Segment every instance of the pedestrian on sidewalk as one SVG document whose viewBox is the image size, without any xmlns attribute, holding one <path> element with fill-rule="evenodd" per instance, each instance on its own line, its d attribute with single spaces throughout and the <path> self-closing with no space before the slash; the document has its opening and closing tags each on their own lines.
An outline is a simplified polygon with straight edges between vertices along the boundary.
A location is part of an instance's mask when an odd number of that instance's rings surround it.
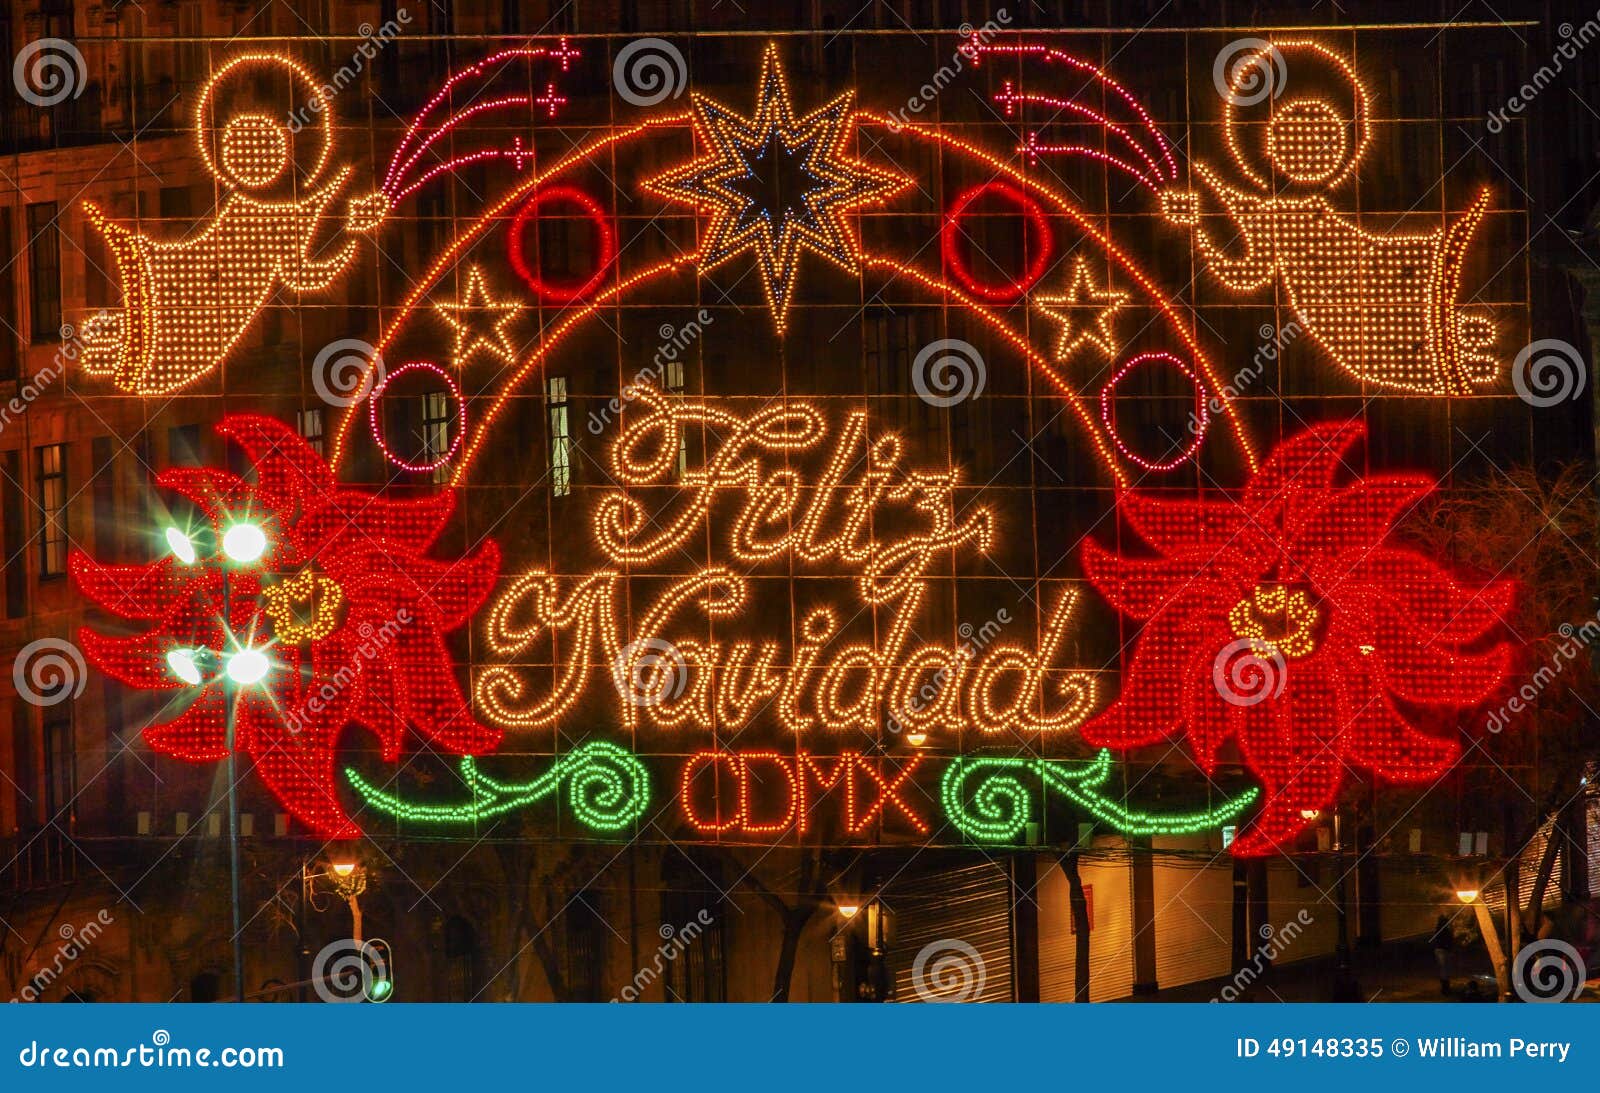
<svg viewBox="0 0 1600 1093">
<path fill-rule="evenodd" d="M 1448 915 L 1441 912 L 1437 918 L 1431 941 L 1439 975 L 1440 993 L 1447 996 L 1451 993 L 1450 972 L 1450 957 L 1454 944 L 1453 926 Z"/>
</svg>

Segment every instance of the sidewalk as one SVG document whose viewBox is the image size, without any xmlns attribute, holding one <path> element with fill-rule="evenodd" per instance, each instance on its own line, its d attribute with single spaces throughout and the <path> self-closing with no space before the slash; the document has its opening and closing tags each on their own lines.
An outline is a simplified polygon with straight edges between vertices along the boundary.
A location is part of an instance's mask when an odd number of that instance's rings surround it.
<svg viewBox="0 0 1600 1093">
<path fill-rule="evenodd" d="M 1452 960 L 1452 996 L 1441 996 L 1433 955 L 1425 940 L 1391 943 L 1378 948 L 1354 948 L 1350 957 L 1361 1000 L 1372 1002 L 1425 1002 L 1458 1001 L 1469 976 L 1482 976 L 1483 1000 L 1492 1001 L 1495 995 L 1491 963 L 1486 953 L 1455 951 Z M 1337 968 L 1333 956 L 1303 960 L 1271 968 L 1252 983 L 1237 987 L 1237 1001 L 1277 1002 L 1325 1002 L 1333 1000 Z M 1234 980 L 1221 978 L 1160 990 L 1156 994 L 1128 999 L 1134 1002 L 1205 1002 L 1217 999 Z"/>
</svg>

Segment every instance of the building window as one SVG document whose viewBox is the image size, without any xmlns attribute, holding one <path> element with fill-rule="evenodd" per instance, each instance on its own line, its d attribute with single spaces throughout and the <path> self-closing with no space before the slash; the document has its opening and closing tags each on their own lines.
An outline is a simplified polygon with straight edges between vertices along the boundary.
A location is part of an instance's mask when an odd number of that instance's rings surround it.
<svg viewBox="0 0 1600 1093">
<path fill-rule="evenodd" d="M 298 433 L 319 456 L 324 456 L 324 415 L 321 406 L 298 411 L 296 424 Z"/>
<path fill-rule="evenodd" d="M 686 389 L 685 374 L 685 365 L 681 359 L 674 359 L 666 362 L 663 378 L 665 391 L 670 395 L 683 395 Z M 687 429 L 680 429 L 676 473 L 680 480 L 687 470 Z"/>
<path fill-rule="evenodd" d="M 471 924 L 459 916 L 452 916 L 444 925 L 444 954 L 446 958 L 446 1001 L 466 1003 L 478 1001 L 481 995 L 480 980 L 480 948 L 477 932 Z"/>
<path fill-rule="evenodd" d="M 26 212 L 29 256 L 30 292 L 30 338 L 34 344 L 46 343 L 58 337 L 61 324 L 61 280 L 59 234 L 56 223 L 57 207 L 54 202 L 27 205 Z"/>
<path fill-rule="evenodd" d="M 39 544 L 39 574 L 41 578 L 59 577 L 65 573 L 68 533 L 67 520 L 66 446 L 62 444 L 41 446 L 37 451 L 38 459 L 38 493 L 42 522 Z"/>
<path fill-rule="evenodd" d="M 570 416 L 567 378 L 563 376 L 550 376 L 546 382 L 550 432 L 550 473 L 552 494 L 557 497 L 570 495 L 572 482 Z"/>
<path fill-rule="evenodd" d="M 45 769 L 45 805 L 47 822 L 58 822 L 69 819 L 76 795 L 76 774 L 73 726 L 71 718 L 62 711 L 63 707 L 53 707 L 51 712 L 57 714 L 43 725 Z"/>
<path fill-rule="evenodd" d="M 33 707 L 23 698 L 13 699 L 11 722 L 12 752 L 12 768 L 9 776 L 12 782 L 15 822 L 17 827 L 26 830 L 35 827 L 38 821 L 37 771 L 35 765 L 34 737 L 32 718 Z"/>
<path fill-rule="evenodd" d="M 201 462 L 201 430 L 198 424 L 174 426 L 168 430 L 168 450 L 169 466 L 197 467 Z"/>
<path fill-rule="evenodd" d="M 5 617 L 9 619 L 22 618 L 27 612 L 26 529 L 25 521 L 26 503 L 23 495 L 21 462 L 18 451 L 0 452 L 0 541 L 4 554 Z"/>
<path fill-rule="evenodd" d="M 419 461 L 425 464 L 439 463 L 432 471 L 432 479 L 435 484 L 447 483 L 451 474 L 444 461 L 450 449 L 450 433 L 449 394 L 444 391 L 432 391 L 421 395 L 423 458 Z"/>
<path fill-rule="evenodd" d="M 662 865 L 661 925 L 672 928 L 680 952 L 668 965 L 663 981 L 664 999 L 669 1002 L 719 1002 L 727 999 L 724 924 L 726 917 L 721 895 L 722 873 L 719 862 L 703 857 L 692 861 L 682 853 L 669 853 Z"/>
<path fill-rule="evenodd" d="M 93 520 L 92 532 L 96 554 L 101 557 L 110 557 L 120 553 L 121 544 L 117 526 L 115 497 L 116 449 L 113 437 L 101 436 L 91 440 L 91 459 L 93 467 L 93 478 L 91 484 L 91 496 Z"/>
<path fill-rule="evenodd" d="M 598 909 L 599 894 L 593 891 L 582 891 L 565 908 L 567 1002 L 604 1002 L 601 976 L 605 952 L 605 934 L 608 929 Z"/>
<path fill-rule="evenodd" d="M 9 320 L 0 326 L 0 381 L 14 381 L 21 378 L 20 332 L 16 330 Z M 0 315 L 16 316 L 16 290 L 14 263 L 7 261 L 0 271 Z M 0 209 L 0 254 L 15 255 L 12 236 L 12 220 L 8 209 Z"/>
</svg>

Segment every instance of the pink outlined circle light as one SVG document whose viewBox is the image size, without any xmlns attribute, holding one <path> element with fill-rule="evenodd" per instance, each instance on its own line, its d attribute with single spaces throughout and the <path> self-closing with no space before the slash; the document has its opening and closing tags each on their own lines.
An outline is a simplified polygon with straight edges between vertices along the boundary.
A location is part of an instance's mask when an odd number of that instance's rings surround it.
<svg viewBox="0 0 1600 1093">
<path fill-rule="evenodd" d="M 460 386 L 448 372 L 434 363 L 425 361 L 411 361 L 391 370 L 378 384 L 369 397 L 369 421 L 374 440 L 388 461 L 403 470 L 419 473 L 432 471 L 450 461 L 463 443 L 467 429 L 466 405 Z M 458 418 L 455 436 L 448 448 L 439 458 L 427 463 L 413 463 L 396 456 L 386 443 L 380 419 L 380 402 L 388 387 L 397 378 L 413 370 L 430 372 L 442 379 L 458 408 Z"/>
<path fill-rule="evenodd" d="M 1194 456 L 1204 441 L 1210 422 L 1209 410 L 1204 386 L 1193 369 L 1175 355 L 1162 351 L 1153 351 L 1140 354 L 1123 363 L 1101 390 L 1099 397 L 1101 418 L 1107 433 L 1118 450 L 1128 460 L 1148 471 L 1168 471 L 1176 468 Z M 1183 374 L 1193 387 L 1195 394 L 1195 412 L 1192 418 L 1193 440 L 1172 459 L 1158 461 L 1149 459 L 1135 452 L 1121 437 L 1115 423 L 1115 388 L 1127 374 L 1138 366 L 1157 361 L 1167 364 Z"/>
</svg>

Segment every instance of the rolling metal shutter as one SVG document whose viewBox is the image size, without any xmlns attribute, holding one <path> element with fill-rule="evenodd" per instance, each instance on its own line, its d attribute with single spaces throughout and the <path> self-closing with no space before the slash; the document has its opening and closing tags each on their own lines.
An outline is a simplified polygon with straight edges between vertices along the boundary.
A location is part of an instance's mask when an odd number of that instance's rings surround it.
<svg viewBox="0 0 1600 1093">
<path fill-rule="evenodd" d="M 1080 861 L 1079 871 L 1085 887 L 1091 891 L 1090 1000 L 1095 1002 L 1126 998 L 1132 995 L 1134 967 L 1131 906 L 1131 872 L 1126 860 L 1109 860 L 1087 856 Z M 1041 1001 L 1072 1002 L 1075 973 L 1075 940 L 1073 936 L 1067 879 L 1051 858 L 1039 860 L 1039 961 Z M 1097 839 L 1096 844 L 1103 850 L 1121 850 L 1121 840 Z"/>
<path fill-rule="evenodd" d="M 1233 866 L 1231 856 L 1209 847 L 1206 836 L 1155 838 L 1153 868 L 1154 920 L 1157 987 L 1173 987 L 1231 974 Z"/>
<path fill-rule="evenodd" d="M 1003 869 L 990 861 L 967 867 L 895 879 L 878 897 L 894 919 L 886 954 L 894 985 L 894 1002 L 944 1001 L 1005 1002 L 1014 1001 L 1012 937 L 1012 883 Z"/>
</svg>

